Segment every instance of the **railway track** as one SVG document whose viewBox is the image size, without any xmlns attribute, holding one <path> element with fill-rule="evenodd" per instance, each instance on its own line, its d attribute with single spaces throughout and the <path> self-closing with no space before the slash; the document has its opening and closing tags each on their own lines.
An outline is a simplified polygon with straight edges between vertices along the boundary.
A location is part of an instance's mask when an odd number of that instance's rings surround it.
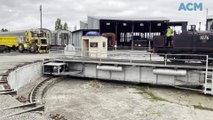
<svg viewBox="0 0 213 120">
<path fill-rule="evenodd" d="M 43 105 L 42 98 L 45 93 L 50 86 L 54 84 L 57 79 L 57 77 L 47 77 L 47 78 L 38 83 L 30 92 L 29 97 L 29 103 L 22 105 L 12 106 L 5 108 L 0 109 L 0 112 L 5 116 L 1 116 L 0 119 L 0 120 L 5 119 L 7 119 L 13 116 L 14 116 L 25 113 L 35 111 L 44 111 L 45 106 Z M 7 92 L 13 91 L 11 90 L 7 90 Z M 0 91 L 1 92 L 6 92 L 4 91 Z"/>
<path fill-rule="evenodd" d="M 1 109 L 0 110 L 1 113 L 5 115 L 3 116 L 2 117 L 1 115 L 0 120 L 6 119 L 13 116 L 29 112 L 34 111 L 39 111 L 44 110 L 44 105 L 37 105 L 37 103 L 33 102 L 35 103 L 28 103 L 23 105 L 13 106 Z"/>
<path fill-rule="evenodd" d="M 47 78 L 36 85 L 31 91 L 28 97 L 29 97 L 29 102 L 31 103 L 35 103 L 33 102 L 41 103 L 42 105 L 42 100 L 43 96 L 48 88 L 53 84 L 54 84 L 57 79 L 57 77 L 49 77 Z"/>
</svg>

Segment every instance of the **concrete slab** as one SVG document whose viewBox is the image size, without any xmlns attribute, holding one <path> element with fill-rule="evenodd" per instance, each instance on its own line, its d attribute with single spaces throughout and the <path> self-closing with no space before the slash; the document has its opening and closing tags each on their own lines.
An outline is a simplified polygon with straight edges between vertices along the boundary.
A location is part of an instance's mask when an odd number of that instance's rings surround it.
<svg viewBox="0 0 213 120">
<path fill-rule="evenodd" d="M 110 82 L 105 83 L 100 81 L 90 81 L 70 79 L 68 77 L 66 80 L 62 80 L 49 89 L 45 95 L 45 102 L 46 114 L 51 113 L 58 113 L 63 115 L 67 118 L 72 120 L 83 120 L 81 119 L 93 120 L 142 120 L 140 119 L 147 120 L 172 120 L 170 119 L 179 120 L 183 119 L 188 120 L 193 120 L 197 117 L 194 113 L 195 109 L 192 107 L 184 106 L 164 101 L 152 101 L 153 97 L 152 99 L 147 93 L 141 93 L 144 91 L 139 91 L 131 85 L 118 84 L 108 83 Z"/>
<path fill-rule="evenodd" d="M 4 88 L 3 84 L 0 84 L 0 90 L 4 90 Z"/>
</svg>

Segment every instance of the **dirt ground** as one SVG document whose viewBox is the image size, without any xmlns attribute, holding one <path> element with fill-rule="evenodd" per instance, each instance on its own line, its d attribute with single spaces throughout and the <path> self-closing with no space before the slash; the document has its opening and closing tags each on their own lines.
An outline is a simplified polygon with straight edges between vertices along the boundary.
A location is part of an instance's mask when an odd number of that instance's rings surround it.
<svg viewBox="0 0 213 120">
<path fill-rule="evenodd" d="M 44 98 L 46 107 L 46 114 L 57 113 L 62 114 L 66 118 L 70 120 L 212 120 L 213 116 L 213 97 L 204 95 L 200 93 L 188 91 L 165 87 L 156 87 L 145 85 L 133 85 L 121 83 L 107 82 L 100 81 L 94 80 L 87 80 L 67 78 L 62 80 L 47 91 Z"/>
</svg>

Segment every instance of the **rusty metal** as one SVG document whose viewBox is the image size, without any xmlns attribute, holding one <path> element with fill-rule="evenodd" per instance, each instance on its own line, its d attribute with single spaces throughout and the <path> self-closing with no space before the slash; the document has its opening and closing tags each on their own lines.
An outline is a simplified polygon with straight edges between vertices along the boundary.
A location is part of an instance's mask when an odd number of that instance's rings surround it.
<svg viewBox="0 0 213 120">
<path fill-rule="evenodd" d="M 31 103 L 36 102 L 36 95 L 40 87 L 48 81 L 54 77 L 48 77 L 48 78 L 44 80 L 35 86 L 32 90 L 29 95 L 29 102 Z"/>
<path fill-rule="evenodd" d="M 0 119 L 4 119 L 10 117 L 21 114 L 33 111 L 39 111 L 37 110 L 42 111 L 44 110 L 44 105 L 40 105 L 38 106 L 37 106 L 24 110 L 14 113 L 7 115 L 6 115 L 2 117 L 0 117 Z M 26 107 L 26 106 L 25 105 L 25 107 Z"/>
<path fill-rule="evenodd" d="M 107 38 L 108 38 L 108 47 L 110 47 L 114 48 L 117 40 L 116 41 L 116 37 L 115 33 L 104 33 L 101 35 Z"/>
</svg>

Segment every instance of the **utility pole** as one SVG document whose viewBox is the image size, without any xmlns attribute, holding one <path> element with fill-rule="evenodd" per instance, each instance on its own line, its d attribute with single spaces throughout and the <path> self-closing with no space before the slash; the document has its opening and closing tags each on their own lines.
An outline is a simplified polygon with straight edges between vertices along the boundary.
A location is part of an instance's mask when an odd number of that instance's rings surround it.
<svg viewBox="0 0 213 120">
<path fill-rule="evenodd" d="M 40 5 L 40 31 L 42 31 L 42 5 Z"/>
<path fill-rule="evenodd" d="M 208 25 L 207 21 L 208 17 L 208 7 L 206 10 L 206 30 L 208 30 Z"/>
<path fill-rule="evenodd" d="M 206 19 L 208 16 L 208 7 L 206 10 Z"/>
</svg>

